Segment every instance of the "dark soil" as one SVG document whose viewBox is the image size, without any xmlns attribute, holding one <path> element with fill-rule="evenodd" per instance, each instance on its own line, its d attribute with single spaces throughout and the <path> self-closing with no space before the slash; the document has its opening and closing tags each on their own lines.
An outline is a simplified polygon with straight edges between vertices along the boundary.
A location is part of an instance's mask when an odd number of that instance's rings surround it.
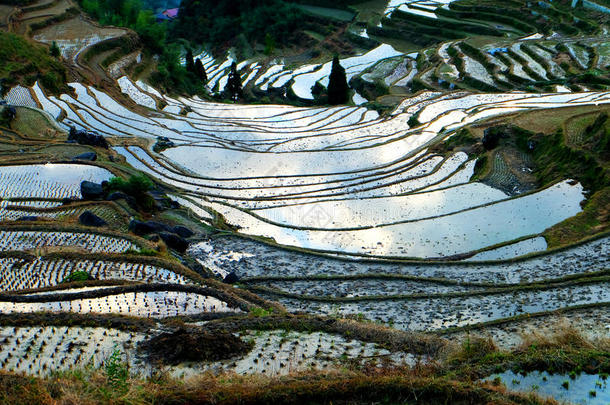
<svg viewBox="0 0 610 405">
<path fill-rule="evenodd" d="M 210 332 L 192 329 L 180 329 L 174 332 L 162 334 L 140 344 L 139 350 L 147 354 L 149 361 L 169 365 L 176 365 L 183 362 L 220 361 L 248 353 L 253 348 L 253 343 L 244 341 L 231 333 L 221 332 Z"/>
</svg>

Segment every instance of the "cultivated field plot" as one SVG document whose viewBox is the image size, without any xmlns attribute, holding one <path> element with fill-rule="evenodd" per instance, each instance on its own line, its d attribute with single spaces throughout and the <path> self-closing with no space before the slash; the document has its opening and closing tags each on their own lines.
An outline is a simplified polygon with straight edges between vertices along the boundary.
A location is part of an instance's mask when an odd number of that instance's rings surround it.
<svg viewBox="0 0 610 405">
<path fill-rule="evenodd" d="M 70 326 L 3 326 L 0 330 L 0 370 L 42 376 L 76 367 L 103 367 L 115 351 L 119 350 L 124 353 L 122 360 L 129 365 L 131 374 L 144 376 L 155 368 L 142 353 L 137 352 L 137 346 L 152 336 L 156 332 L 130 332 L 110 328 Z M 168 373 L 175 376 L 186 377 L 204 372 L 234 372 L 240 374 L 263 373 L 267 375 L 285 375 L 289 373 L 329 367 L 340 361 L 363 363 L 380 363 L 398 365 L 414 365 L 419 358 L 411 354 L 403 352 L 391 352 L 374 344 L 321 332 L 304 333 L 284 330 L 263 331 L 249 330 L 236 334 L 245 341 L 254 340 L 254 347 L 247 354 L 223 361 L 211 362 L 192 362 L 164 367 Z"/>
<path fill-rule="evenodd" d="M 263 243 L 235 237 L 212 239 L 192 248 L 191 252 L 206 266 L 238 274 L 242 283 L 254 292 L 268 299 L 278 301 L 291 311 L 303 311 L 316 314 L 358 316 L 391 325 L 399 329 L 425 331 L 477 325 L 490 321 L 509 320 L 513 317 L 581 306 L 602 306 L 601 312 L 610 301 L 607 291 L 609 282 L 607 268 L 610 263 L 610 246 L 608 237 L 593 240 L 578 246 L 522 260 L 475 263 L 467 261 L 451 263 L 435 262 L 401 263 L 385 263 L 332 258 L 278 249 Z"/>
<path fill-rule="evenodd" d="M 510 194 L 480 183 L 469 183 L 476 162 L 462 152 L 439 154 L 427 152 L 429 148 L 464 126 L 488 118 L 531 109 L 604 104 L 610 102 L 610 92 L 536 94 L 526 93 L 474 94 L 462 92 L 443 94 L 428 92 L 404 101 L 391 116 L 385 117 L 361 107 L 337 107 L 309 108 L 274 105 L 229 105 L 206 102 L 196 98 L 168 99 L 151 87 L 124 77 L 119 81 L 123 89 L 138 103 L 155 110 L 157 99 L 177 108 L 163 110 L 163 116 L 135 114 L 98 90 L 74 83 L 75 96 L 47 97 L 35 90 L 43 108 L 64 113 L 64 123 L 120 138 L 167 136 L 177 144 L 160 155 L 138 147 L 115 147 L 130 165 L 180 190 L 189 207 L 208 221 L 214 212 L 246 234 L 271 238 L 278 244 L 334 253 L 383 257 L 435 258 L 475 253 L 491 248 L 499 248 L 477 259 L 505 259 L 546 249 L 545 242 L 538 236 L 546 229 L 580 212 L 584 194 L 582 186 L 568 180 L 528 193 L 510 188 Z M 178 111 L 189 111 L 183 117 Z"/>
<path fill-rule="evenodd" d="M 542 289 L 530 291 L 512 290 L 502 293 L 483 292 L 479 295 L 469 293 L 459 296 L 435 296 L 428 298 L 411 299 L 398 297 L 384 300 L 371 299 L 354 302 L 344 302 L 340 300 L 329 302 L 288 298 L 280 298 L 280 302 L 290 311 L 303 311 L 319 314 L 361 315 L 368 319 L 392 325 L 396 328 L 406 330 L 427 331 L 472 325 L 509 318 L 513 316 L 558 310 L 567 307 L 605 303 L 610 300 L 608 289 L 610 281 L 589 285 L 562 287 L 557 287 L 547 290 Z M 263 293 L 263 297 L 274 297 Z"/>
<path fill-rule="evenodd" d="M 37 107 L 37 104 L 28 88 L 21 86 L 17 86 L 10 89 L 5 96 L 1 98 L 10 104 L 16 106 Z"/>
<path fill-rule="evenodd" d="M 86 211 L 93 213 L 107 222 L 111 228 L 122 231 L 126 231 L 129 225 L 125 223 L 124 213 L 120 209 L 115 206 L 104 204 L 73 204 L 65 205 L 61 202 L 54 200 L 4 200 L 0 202 L 0 221 L 12 221 L 35 218 L 41 220 L 57 220 L 76 219 Z"/>
<path fill-rule="evenodd" d="M 112 288 L 101 288 L 94 291 L 64 290 L 60 298 L 52 294 L 30 295 L 20 302 L 6 301 L 0 303 L 0 313 L 8 314 L 16 313 L 51 312 L 55 313 L 64 312 L 77 313 L 116 314 L 147 318 L 162 318 L 176 316 L 184 316 L 215 312 L 239 312 L 239 309 L 231 307 L 226 303 L 214 297 L 189 292 L 177 291 L 151 291 L 116 293 Z M 90 298 L 79 298 L 79 294 L 84 294 L 88 292 L 98 296 Z M 66 295 L 71 298 L 58 300 Z"/>
<path fill-rule="evenodd" d="M 35 231 L 16 231 L 0 230 L 0 251 L 24 251 L 41 248 L 59 247 L 74 248 L 79 248 L 94 253 L 100 252 L 111 253 L 122 253 L 130 249 L 135 250 L 138 246 L 126 239 L 101 235 L 99 234 L 79 232 L 57 232 Z"/>
<path fill-rule="evenodd" d="M 242 339 L 254 341 L 255 345 L 246 356 L 221 363 L 214 363 L 202 366 L 203 370 L 228 371 L 244 374 L 264 373 L 266 375 L 285 375 L 290 373 L 312 369 L 323 369 L 339 362 L 355 361 L 361 364 L 366 362 L 384 361 L 389 364 L 400 365 L 415 365 L 416 357 L 411 354 L 402 352 L 391 352 L 372 343 L 367 343 L 357 340 L 348 340 L 341 336 L 327 334 L 322 332 L 304 333 L 281 330 L 273 331 L 247 331 L 239 334 Z M 178 367 L 174 373 L 180 372 Z"/>
<path fill-rule="evenodd" d="M 552 336 L 557 330 L 568 329 L 577 325 L 581 334 L 592 340 L 607 338 L 608 332 L 607 326 L 610 322 L 610 312 L 607 304 L 596 307 L 587 307 L 564 312 L 551 313 L 538 317 L 522 317 L 514 322 L 502 324 L 484 326 L 480 328 L 458 331 L 447 336 L 453 339 L 462 339 L 468 335 L 485 337 L 492 336 L 495 342 L 502 348 L 514 349 L 524 342 L 523 336 L 533 335 L 544 336 Z"/>
<path fill-rule="evenodd" d="M 299 98 L 307 100 L 313 100 L 312 87 L 317 83 L 327 87 L 332 63 L 328 62 L 320 64 L 307 64 L 295 69 L 291 69 L 283 64 L 272 64 L 264 66 L 257 62 L 246 60 L 237 63 L 237 69 L 244 87 L 248 86 L 263 92 L 284 89 L 284 93 L 289 91 Z M 358 55 L 341 59 L 341 64 L 346 70 L 348 80 L 355 76 L 360 74 L 380 61 L 404 55 L 388 44 L 381 44 L 376 47 Z M 235 61 L 229 56 L 224 60 L 216 60 L 206 52 L 194 56 L 201 59 L 209 79 L 207 86 L 211 92 L 220 93 L 224 90 L 227 83 L 231 65 Z M 139 96 L 130 91 L 123 90 L 138 103 Z"/>
<path fill-rule="evenodd" d="M 193 284 L 190 279 L 171 270 L 149 264 L 121 261 L 114 262 L 108 261 L 53 259 L 39 258 L 29 261 L 17 258 L 2 258 L 0 262 L 1 273 L 0 290 L 5 291 L 13 291 L 51 287 L 61 284 L 67 277 L 76 272 L 84 272 L 90 275 L 94 280 L 117 280 L 150 283 Z"/>
<path fill-rule="evenodd" d="M 36 165 L 4 166 L 0 166 L 0 195 L 3 199 L 12 198 L 30 198 L 51 199 L 80 198 L 80 185 L 82 181 L 102 182 L 111 178 L 112 174 L 107 170 L 96 166 L 76 164 L 38 164 Z"/>
<path fill-rule="evenodd" d="M 398 10 L 430 18 L 438 18 L 434 13 L 435 9 L 449 4 L 454 0 L 429 1 L 431 0 L 389 0 L 385 13 L 387 15 L 391 15 L 393 11 Z"/>
<path fill-rule="evenodd" d="M 58 24 L 52 25 L 36 32 L 32 39 L 37 41 L 49 44 L 55 42 L 60 49 L 63 57 L 67 60 L 75 62 L 79 55 L 88 47 L 102 41 L 120 36 L 125 35 L 126 31 L 118 28 L 100 28 L 87 21 L 82 16 L 77 17 Z"/>
<path fill-rule="evenodd" d="M 229 272 L 233 271 L 244 280 L 252 279 L 257 281 L 274 281 L 286 278 L 294 280 L 310 280 L 314 283 L 325 277 L 342 279 L 351 277 L 380 276 L 386 275 L 404 277 L 413 277 L 420 281 L 451 281 L 455 284 L 482 283 L 487 286 L 537 282 L 575 275 L 585 275 L 592 272 L 605 271 L 610 263 L 610 240 L 607 236 L 565 249 L 520 260 L 478 263 L 469 261 L 446 263 L 448 262 L 425 261 L 410 263 L 396 263 L 377 261 L 359 261 L 348 258 L 335 258 L 276 248 L 267 244 L 246 238 L 225 236 L 220 238 L 213 238 L 201 244 L 205 246 L 194 245 L 191 249 L 204 264 L 222 268 Z M 328 295 L 335 295 L 332 289 Z M 196 254 L 200 248 L 202 253 Z M 214 252 L 210 256 L 207 252 Z"/>
<path fill-rule="evenodd" d="M 88 366 L 96 368 L 102 367 L 116 349 L 133 351 L 136 345 L 147 337 L 145 333 L 126 332 L 114 329 L 82 327 L 50 326 L 32 326 L 28 327 L 0 327 L 0 370 L 43 376 L 55 372 L 76 368 L 83 368 Z M 135 371 L 143 366 L 134 355 L 124 359 Z"/>
<path fill-rule="evenodd" d="M 358 105 L 378 99 L 378 89 L 383 88 L 393 97 L 393 89 L 398 94 L 411 93 L 421 88 L 444 91 L 458 89 L 492 92 L 504 92 L 519 90 L 542 92 L 557 91 L 578 91 L 601 88 L 609 82 L 607 78 L 591 78 L 590 73 L 602 74 L 608 64 L 608 53 L 602 15 L 591 8 L 577 7 L 572 2 L 544 4 L 517 1 L 509 3 L 443 0 L 391 0 L 370 19 L 352 24 L 348 32 L 361 40 L 353 40 L 358 56 L 344 57 L 341 62 L 354 89 L 353 102 Z M 209 78 L 208 87 L 211 92 L 219 94 L 225 89 L 231 64 L 235 61 L 245 89 L 258 93 L 267 91 L 275 97 L 313 99 L 312 88 L 316 84 L 327 86 L 331 63 L 325 61 L 297 66 L 286 66 L 283 61 L 236 60 L 230 55 L 216 59 L 205 51 L 194 57 L 201 59 Z M 395 49 L 396 43 L 407 42 L 402 52 Z M 482 36 L 486 38 L 462 40 L 457 39 Z M 168 106 L 166 111 L 174 111 L 176 106 Z"/>
</svg>

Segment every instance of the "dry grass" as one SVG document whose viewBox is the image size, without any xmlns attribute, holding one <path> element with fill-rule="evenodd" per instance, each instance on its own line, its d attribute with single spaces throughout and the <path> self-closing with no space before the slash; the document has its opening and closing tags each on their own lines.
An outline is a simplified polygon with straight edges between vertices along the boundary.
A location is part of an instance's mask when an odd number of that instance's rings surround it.
<svg viewBox="0 0 610 405">
<path fill-rule="evenodd" d="M 14 403 L 71 405 L 82 404 L 226 404 L 291 403 L 332 404 L 405 403 L 431 404 L 444 403 L 484 404 L 557 404 L 554 400 L 543 400 L 531 394 L 518 394 L 507 391 L 505 387 L 476 381 L 490 365 L 511 369 L 528 370 L 526 364 L 538 366 L 568 360 L 576 367 L 579 359 L 590 360 L 589 353 L 609 353 L 609 341 L 603 340 L 594 342 L 586 339 L 575 329 L 566 323 L 556 327 L 556 333 L 534 333 L 526 337 L 524 344 L 512 353 L 499 351 L 493 340 L 486 338 L 471 338 L 453 346 L 447 361 L 442 364 L 433 363 L 419 364 L 413 368 L 366 366 L 359 368 L 337 368 L 296 373 L 280 377 L 271 377 L 260 374 L 245 376 L 229 373 L 217 375 L 206 373 L 184 380 L 169 377 L 163 370 L 157 370 L 147 379 L 128 378 L 119 386 L 112 384 L 105 370 L 88 369 L 57 374 L 42 380 L 0 373 L 0 404 Z"/>
<path fill-rule="evenodd" d="M 548 330 L 533 331 L 522 336 L 522 342 L 516 351 L 525 351 L 532 347 L 540 349 L 586 350 L 595 350 L 610 351 L 610 339 L 598 340 L 594 341 L 586 337 L 566 320 L 565 320 L 553 327 L 554 333 L 548 333 Z"/>
<path fill-rule="evenodd" d="M 296 374 L 283 377 L 243 376 L 228 374 L 217 376 L 206 374 L 184 381 L 172 379 L 162 374 L 147 380 L 129 379 L 123 389 L 111 386 L 104 371 L 92 370 L 61 374 L 44 379 L 33 379 L 0 373 L 0 404 L 14 403 L 68 405 L 129 404 L 139 405 L 150 404 L 255 404 L 264 403 L 289 404 L 300 403 L 323 404 L 410 403 L 427 404 L 450 403 L 491 404 L 556 404 L 551 400 L 543 400 L 536 397 L 510 393 L 501 387 L 419 375 L 414 371 L 377 369 L 364 372 L 340 370 L 329 370 Z"/>
</svg>

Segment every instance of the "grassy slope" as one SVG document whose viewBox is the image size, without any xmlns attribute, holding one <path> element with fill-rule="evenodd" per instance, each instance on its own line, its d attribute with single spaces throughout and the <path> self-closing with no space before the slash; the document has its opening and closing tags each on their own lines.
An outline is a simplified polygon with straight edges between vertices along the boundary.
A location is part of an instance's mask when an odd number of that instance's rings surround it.
<svg viewBox="0 0 610 405">
<path fill-rule="evenodd" d="M 22 37 L 9 33 L 0 32 L 0 60 L 3 61 L 0 65 L 0 79 L 5 80 L 5 87 L 9 88 L 13 85 L 18 84 L 31 85 L 38 79 L 48 92 L 56 93 L 66 90 L 66 73 L 65 69 L 60 62 L 50 56 L 49 51 L 44 47 L 32 44 Z"/>
<path fill-rule="evenodd" d="M 493 126 L 507 124 L 524 129 L 521 139 L 504 140 L 505 143 L 517 144 L 521 149 L 526 150 L 526 140 L 531 139 L 536 141 L 536 149 L 531 154 L 536 167 L 535 173 L 540 187 L 568 178 L 580 181 L 589 193 L 581 213 L 558 224 L 547 230 L 544 234 L 550 248 L 577 242 L 584 238 L 610 230 L 610 162 L 607 145 L 610 134 L 610 121 L 606 121 L 597 129 L 592 127 L 600 114 L 610 112 L 610 108 L 606 106 L 584 106 L 524 112 L 467 128 L 477 138 L 483 137 L 483 129 Z M 491 153 L 487 153 L 487 162 L 486 167 L 479 167 L 482 178 L 489 169 L 489 164 L 493 159 Z M 573 143 L 570 139 L 576 133 L 581 134 L 582 141 Z"/>
</svg>

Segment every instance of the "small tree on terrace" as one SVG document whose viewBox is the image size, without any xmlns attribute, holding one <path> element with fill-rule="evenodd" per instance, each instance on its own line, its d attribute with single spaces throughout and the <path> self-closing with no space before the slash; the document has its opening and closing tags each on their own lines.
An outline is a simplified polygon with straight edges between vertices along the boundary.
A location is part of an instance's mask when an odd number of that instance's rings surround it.
<svg viewBox="0 0 610 405">
<path fill-rule="evenodd" d="M 225 90 L 230 97 L 232 101 L 236 101 L 241 98 L 243 98 L 243 91 L 242 87 L 241 78 L 237 71 L 237 65 L 234 61 L 231 66 L 231 70 L 228 77 L 228 81 Z"/>
<path fill-rule="evenodd" d="M 195 73 L 195 63 L 193 59 L 193 54 L 191 49 L 187 49 L 186 55 L 185 60 L 186 58 L 186 70 L 190 72 Z"/>
<path fill-rule="evenodd" d="M 199 58 L 195 60 L 195 73 L 198 78 L 202 81 L 207 83 L 208 80 L 206 72 L 204 67 L 203 64 Z"/>
<path fill-rule="evenodd" d="M 344 104 L 348 101 L 349 91 L 345 69 L 340 64 L 338 56 L 335 56 L 332 63 L 331 73 L 329 77 L 328 94 L 328 101 L 330 105 Z"/>
<path fill-rule="evenodd" d="M 50 49 L 50 55 L 56 58 L 60 58 L 58 57 L 62 54 L 61 53 L 60 49 L 55 41 L 53 41 L 51 46 Z"/>
</svg>

